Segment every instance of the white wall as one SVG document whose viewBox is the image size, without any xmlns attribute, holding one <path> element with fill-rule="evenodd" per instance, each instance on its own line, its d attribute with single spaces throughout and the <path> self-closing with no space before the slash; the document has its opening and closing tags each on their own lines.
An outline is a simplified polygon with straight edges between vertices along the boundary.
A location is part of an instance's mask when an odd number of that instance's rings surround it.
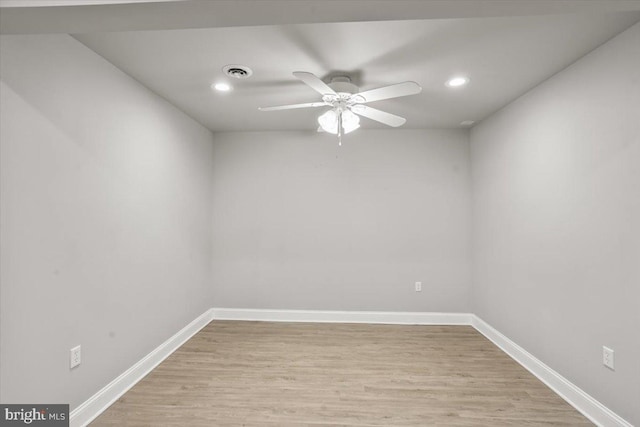
<svg viewBox="0 0 640 427">
<path fill-rule="evenodd" d="M 473 202 L 474 312 L 607 406 L 636 425 L 640 424 L 640 25 L 637 24 L 473 128 L 471 135 Z M 615 349 L 616 372 L 602 366 L 602 345 Z"/>
<path fill-rule="evenodd" d="M 217 307 L 295 309 L 420 311 L 465 312 L 469 310 L 470 287 L 468 134 L 461 130 L 360 130 L 346 136 L 342 147 L 338 148 L 336 137 L 313 132 L 214 133 L 213 212 L 213 270 L 214 302 Z M 414 281 L 423 281 L 423 292 L 414 292 Z"/>
<path fill-rule="evenodd" d="M 74 408 L 212 305 L 210 297 L 211 221 L 211 133 L 69 36 L 1 36 L 1 136 L 1 221 L 0 392 L 2 403 L 69 403 Z M 69 349 L 81 343 L 83 364 L 69 371 Z"/>
</svg>

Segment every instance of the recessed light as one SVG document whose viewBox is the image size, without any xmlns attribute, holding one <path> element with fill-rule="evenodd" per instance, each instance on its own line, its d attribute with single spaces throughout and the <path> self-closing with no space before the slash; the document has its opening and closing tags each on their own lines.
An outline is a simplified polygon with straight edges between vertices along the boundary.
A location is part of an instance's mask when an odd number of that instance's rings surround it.
<svg viewBox="0 0 640 427">
<path fill-rule="evenodd" d="M 467 121 L 462 121 L 460 124 L 460 125 L 465 126 L 469 126 L 474 124 L 476 122 L 471 120 L 465 120 Z"/>
<path fill-rule="evenodd" d="M 213 85 L 212 86 L 215 90 L 223 92 L 226 92 L 231 90 L 231 86 L 229 84 L 220 82 L 221 83 L 216 83 Z"/>
<path fill-rule="evenodd" d="M 457 76 L 450 79 L 445 84 L 449 87 L 460 87 L 465 85 L 469 82 L 469 78 L 461 76 Z"/>
</svg>

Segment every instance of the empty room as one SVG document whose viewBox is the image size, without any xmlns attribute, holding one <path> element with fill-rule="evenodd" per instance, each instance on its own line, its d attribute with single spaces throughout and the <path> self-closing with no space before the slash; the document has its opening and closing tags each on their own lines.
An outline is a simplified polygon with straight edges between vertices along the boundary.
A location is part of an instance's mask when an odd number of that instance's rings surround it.
<svg viewBox="0 0 640 427">
<path fill-rule="evenodd" d="M 640 426 L 640 0 L 0 0 L 0 426 L 55 426 Z"/>
</svg>

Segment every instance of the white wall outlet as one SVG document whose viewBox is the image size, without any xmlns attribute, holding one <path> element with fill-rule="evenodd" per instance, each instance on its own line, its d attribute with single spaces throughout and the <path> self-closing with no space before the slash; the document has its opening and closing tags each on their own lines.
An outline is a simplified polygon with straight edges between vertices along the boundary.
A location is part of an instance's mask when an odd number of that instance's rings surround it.
<svg viewBox="0 0 640 427">
<path fill-rule="evenodd" d="M 80 345 L 75 347 L 70 350 L 70 368 L 73 368 L 81 364 L 81 347 Z"/>
<path fill-rule="evenodd" d="M 420 282 L 415 282 L 415 291 L 417 292 L 421 292 L 422 290 L 422 283 Z"/>
<path fill-rule="evenodd" d="M 603 363 L 604 365 L 612 370 L 615 370 L 614 365 L 614 350 L 611 349 L 605 346 L 603 346 Z"/>
</svg>

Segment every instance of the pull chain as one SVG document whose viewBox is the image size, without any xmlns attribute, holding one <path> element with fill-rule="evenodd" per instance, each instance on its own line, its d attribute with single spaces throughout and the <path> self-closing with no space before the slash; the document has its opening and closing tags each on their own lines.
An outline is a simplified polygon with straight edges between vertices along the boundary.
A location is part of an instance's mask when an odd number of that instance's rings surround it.
<svg viewBox="0 0 640 427">
<path fill-rule="evenodd" d="M 337 145 L 341 146 L 343 129 L 342 124 L 342 113 L 343 112 L 339 111 L 338 116 L 338 140 L 339 144 Z"/>
</svg>

